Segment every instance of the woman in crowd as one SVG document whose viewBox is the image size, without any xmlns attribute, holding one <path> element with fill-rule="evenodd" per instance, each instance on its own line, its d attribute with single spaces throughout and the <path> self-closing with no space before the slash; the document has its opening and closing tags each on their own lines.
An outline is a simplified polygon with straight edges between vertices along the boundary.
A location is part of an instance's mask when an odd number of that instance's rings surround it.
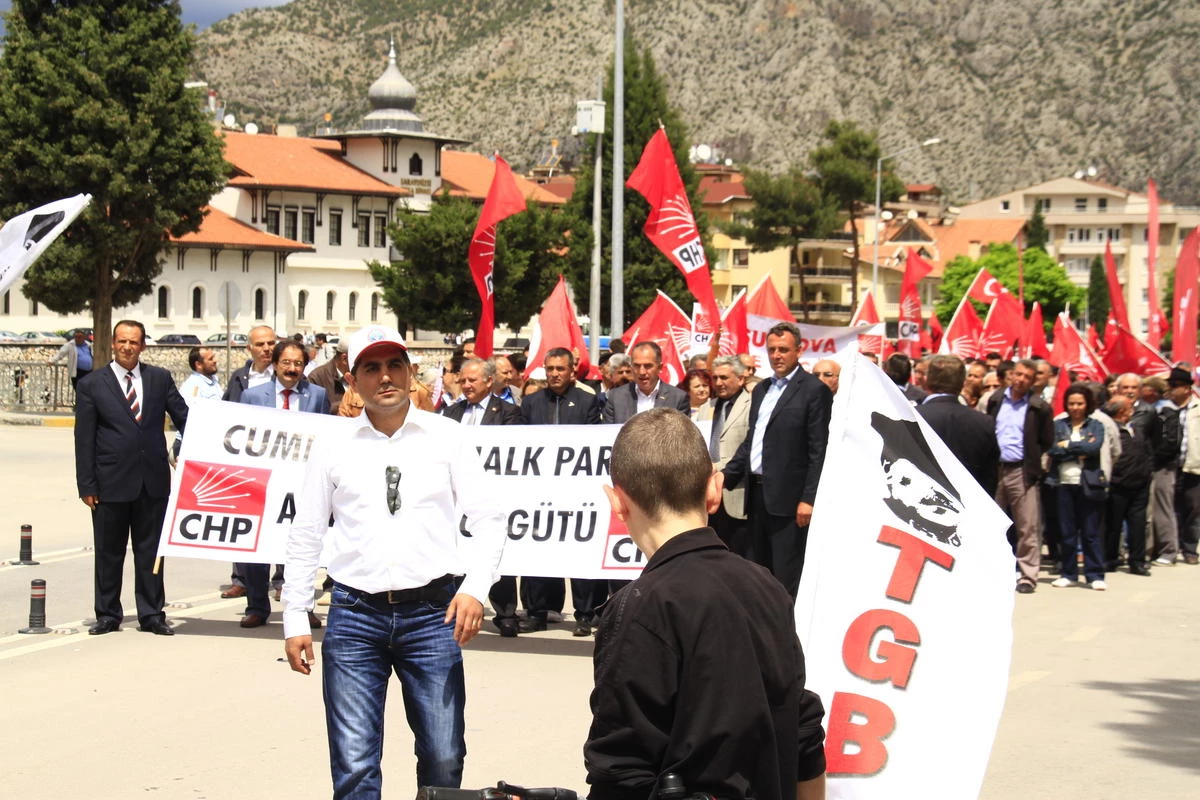
<svg viewBox="0 0 1200 800">
<path fill-rule="evenodd" d="M 1106 590 L 1103 545 L 1100 527 L 1100 516 L 1105 500 L 1104 477 L 1100 467 L 1100 456 L 1105 434 L 1103 425 L 1090 416 L 1094 409 L 1094 395 L 1085 384 L 1077 383 L 1068 387 L 1064 401 L 1067 417 L 1055 421 L 1054 444 L 1048 452 L 1052 463 L 1046 482 L 1053 487 L 1057 501 L 1060 543 L 1061 576 L 1051 584 L 1059 589 L 1076 584 L 1078 573 L 1077 553 L 1082 545 L 1085 577 L 1093 590 Z"/>
<path fill-rule="evenodd" d="M 711 420 L 713 405 L 710 400 L 711 394 L 711 375 L 706 369 L 689 369 L 678 387 L 688 393 L 691 409 L 691 417 L 697 421 Z"/>
</svg>

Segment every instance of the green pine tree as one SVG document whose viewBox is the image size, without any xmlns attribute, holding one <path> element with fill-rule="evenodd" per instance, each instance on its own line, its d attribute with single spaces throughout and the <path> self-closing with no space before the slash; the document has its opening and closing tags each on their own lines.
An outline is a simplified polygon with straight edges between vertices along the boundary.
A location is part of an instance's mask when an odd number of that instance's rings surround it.
<svg viewBox="0 0 1200 800">
<path fill-rule="evenodd" d="M 6 218 L 40 204 L 82 192 L 93 194 L 93 203 L 26 275 L 25 295 L 57 312 L 93 311 L 98 366 L 108 359 L 113 308 L 132 304 L 152 291 L 169 238 L 199 229 L 205 205 L 224 182 L 227 172 L 220 142 L 203 113 L 201 92 L 184 88 L 192 66 L 194 34 L 181 24 L 178 0 L 15 0 L 6 18 L 7 30 L 0 66 L 0 216 Z"/>
<path fill-rule="evenodd" d="M 1027 225 L 1025 235 L 1026 246 L 1030 248 L 1038 248 L 1044 251 L 1049 239 L 1049 233 L 1045 220 L 1040 201 L 1035 204 L 1034 212 Z"/>
<path fill-rule="evenodd" d="M 980 270 L 984 268 L 1016 297 L 1019 286 L 1017 249 L 1011 244 L 993 243 L 978 260 L 959 255 L 946 266 L 935 311 L 943 325 L 948 324 L 961 299 Z M 1027 316 L 1034 300 L 1040 302 L 1044 320 L 1048 326 L 1052 325 L 1054 318 L 1069 305 L 1078 310 L 1085 299 L 1085 291 L 1071 283 L 1062 267 L 1040 249 L 1024 250 L 1023 266 L 1024 274 L 1024 312 Z M 971 300 L 982 320 L 987 312 L 987 306 Z"/>
<path fill-rule="evenodd" d="M 1089 322 L 1100 328 L 1105 324 L 1111 307 L 1107 277 L 1101 256 L 1097 255 L 1093 260 L 1090 267 L 1089 282 L 1087 289 L 1087 310 Z"/>
</svg>

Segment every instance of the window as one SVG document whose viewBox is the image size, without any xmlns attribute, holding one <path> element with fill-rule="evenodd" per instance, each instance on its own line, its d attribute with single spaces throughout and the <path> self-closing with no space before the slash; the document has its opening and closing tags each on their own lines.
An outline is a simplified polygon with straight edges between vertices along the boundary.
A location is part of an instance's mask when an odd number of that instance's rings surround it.
<svg viewBox="0 0 1200 800">
<path fill-rule="evenodd" d="M 421 176 L 423 173 L 423 161 L 418 153 L 414 153 L 409 160 L 409 172 L 410 176 Z"/>
<path fill-rule="evenodd" d="M 1074 208 L 1076 212 L 1086 212 L 1088 204 L 1087 198 L 1075 198 L 1074 203 Z"/>
<path fill-rule="evenodd" d="M 1121 228 L 1108 228 L 1107 231 L 1107 237 L 1108 241 L 1115 242 L 1119 242 L 1121 238 Z"/>
<path fill-rule="evenodd" d="M 296 240 L 298 232 L 298 211 L 295 209 L 285 209 L 284 214 L 284 229 L 283 236 L 288 239 Z"/>
<path fill-rule="evenodd" d="M 331 209 L 329 212 L 329 240 L 328 242 L 330 246 L 340 246 L 342 243 L 342 211 L 339 209 Z"/>
<path fill-rule="evenodd" d="M 194 287 L 192 291 L 192 318 L 198 320 L 203 319 L 204 299 L 202 287 Z"/>
<path fill-rule="evenodd" d="M 1083 275 L 1090 273 L 1090 259 L 1085 257 L 1070 258 L 1065 260 L 1064 264 L 1068 274 Z"/>
<path fill-rule="evenodd" d="M 1042 198 L 1037 201 L 1037 204 L 1043 214 L 1049 213 L 1051 209 L 1051 198 Z"/>
<path fill-rule="evenodd" d="M 1148 319 L 1143 319 L 1141 322 L 1141 332 L 1144 337 L 1148 335 Z"/>
<path fill-rule="evenodd" d="M 267 232 L 278 236 L 280 232 L 280 210 L 276 207 L 269 207 L 266 212 L 265 219 L 265 224 Z"/>
<path fill-rule="evenodd" d="M 169 292 L 168 288 L 164 286 L 160 286 L 157 291 L 157 314 L 159 319 L 165 319 L 169 317 Z"/>
<path fill-rule="evenodd" d="M 299 320 L 304 320 L 306 317 L 306 311 L 308 296 L 308 291 L 302 290 L 298 293 L 297 306 L 297 316 Z"/>
<path fill-rule="evenodd" d="M 1107 198 L 1097 198 L 1097 213 L 1106 213 L 1108 205 L 1108 201 Z"/>
<path fill-rule="evenodd" d="M 315 210 L 311 209 L 304 209 L 301 213 L 301 235 L 300 242 L 307 244 L 313 244 L 315 241 Z"/>
<path fill-rule="evenodd" d="M 328 291 L 326 298 L 326 321 L 332 321 L 334 317 L 334 308 L 336 293 L 332 291 Z"/>
<path fill-rule="evenodd" d="M 732 252 L 732 262 L 735 267 L 749 267 L 749 249 L 734 249 Z"/>
<path fill-rule="evenodd" d="M 370 247 L 370 222 L 371 218 L 370 214 L 364 213 L 357 214 L 358 247 Z"/>
<path fill-rule="evenodd" d="M 255 320 L 263 320 L 265 317 L 265 307 L 266 295 L 265 290 L 260 288 L 255 290 L 254 299 L 254 308 Z"/>
<path fill-rule="evenodd" d="M 387 247 L 387 219 L 385 215 L 375 215 L 375 229 L 374 246 L 378 248 Z"/>
<path fill-rule="evenodd" d="M 1000 204 L 1002 212 L 1006 212 L 1010 211 L 1011 205 L 1010 200 L 1002 200 Z"/>
<path fill-rule="evenodd" d="M 348 320 L 352 322 L 356 320 L 356 315 L 358 296 L 358 292 L 351 292 L 348 298 Z"/>
<path fill-rule="evenodd" d="M 371 297 L 370 320 L 373 323 L 378 322 L 379 301 L 380 297 L 378 293 L 373 293 Z"/>
<path fill-rule="evenodd" d="M 1144 303 L 1148 303 L 1149 299 L 1148 290 L 1147 288 L 1143 288 L 1141 292 L 1141 301 Z"/>
<path fill-rule="evenodd" d="M 1092 233 L 1092 229 L 1088 228 L 1069 228 L 1067 231 L 1067 239 L 1068 243 L 1082 243 L 1091 241 Z"/>
<path fill-rule="evenodd" d="M 1105 242 L 1106 229 L 1102 228 L 1096 228 L 1096 241 L 1101 243 Z"/>
</svg>

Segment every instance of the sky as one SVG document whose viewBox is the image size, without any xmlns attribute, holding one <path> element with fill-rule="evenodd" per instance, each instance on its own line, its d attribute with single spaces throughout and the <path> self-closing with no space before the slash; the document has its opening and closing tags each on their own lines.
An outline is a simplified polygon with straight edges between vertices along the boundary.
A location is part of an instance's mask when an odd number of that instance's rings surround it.
<svg viewBox="0 0 1200 800">
<path fill-rule="evenodd" d="M 183 23 L 195 23 L 198 29 L 203 29 L 215 22 L 245 8 L 283 5 L 290 0 L 181 0 Z M 0 11 L 7 12 L 11 5 L 10 0 L 0 0 Z M 3 30 L 3 24 L 0 20 L 0 34 Z"/>
</svg>

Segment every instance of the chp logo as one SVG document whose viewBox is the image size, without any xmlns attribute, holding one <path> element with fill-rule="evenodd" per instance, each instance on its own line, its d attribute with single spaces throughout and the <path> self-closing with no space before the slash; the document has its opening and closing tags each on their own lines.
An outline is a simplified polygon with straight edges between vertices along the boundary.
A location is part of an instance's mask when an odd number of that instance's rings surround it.
<svg viewBox="0 0 1200 800">
<path fill-rule="evenodd" d="M 897 517 L 918 531 L 945 544 L 960 546 L 961 540 L 958 534 L 959 521 L 964 509 L 958 492 L 940 467 L 916 421 L 892 419 L 874 411 L 871 416 L 871 426 L 882 437 L 881 463 L 884 470 L 888 495 L 884 501 Z"/>
<path fill-rule="evenodd" d="M 190 461 L 185 464 L 169 541 L 173 545 L 248 552 L 256 551 L 264 512 L 267 486 L 271 474 L 269 470 L 223 464 Z"/>
</svg>

